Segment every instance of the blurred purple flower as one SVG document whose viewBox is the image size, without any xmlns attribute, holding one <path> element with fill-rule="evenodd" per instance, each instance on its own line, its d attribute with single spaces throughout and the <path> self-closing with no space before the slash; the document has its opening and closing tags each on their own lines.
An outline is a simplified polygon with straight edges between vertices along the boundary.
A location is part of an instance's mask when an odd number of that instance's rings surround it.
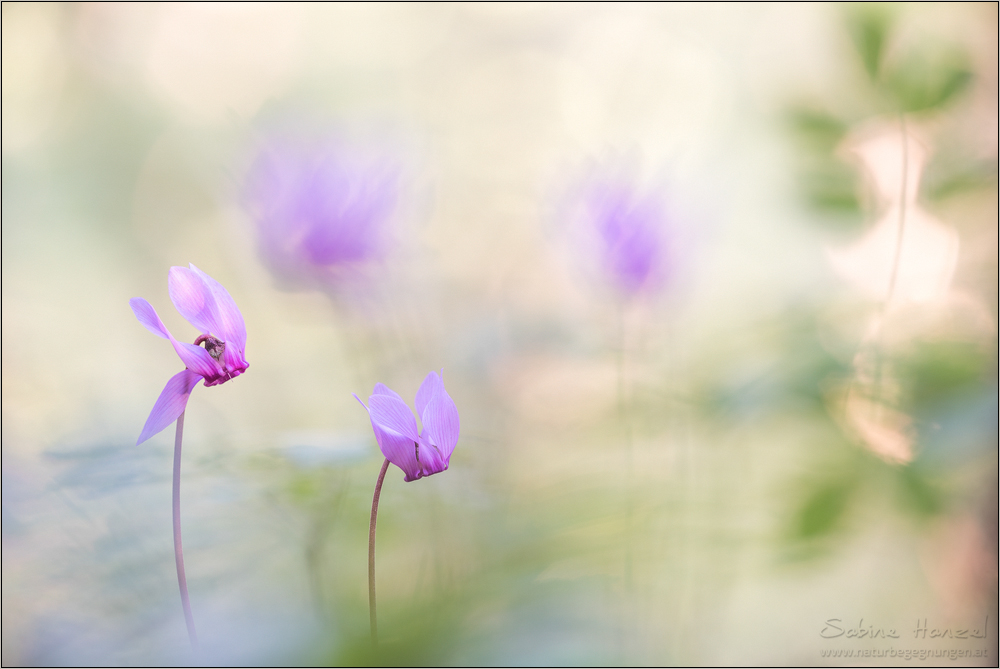
<svg viewBox="0 0 1000 669">
<path fill-rule="evenodd" d="M 261 151 L 252 165 L 246 183 L 246 198 L 255 220 L 261 257 L 270 270 L 280 278 L 298 287 L 331 289 L 358 277 L 367 265 L 384 257 L 389 241 L 389 225 L 398 200 L 398 169 L 395 164 L 374 152 L 365 152 L 332 140 L 309 144 L 285 139 L 274 141 Z"/>
<path fill-rule="evenodd" d="M 441 376 L 432 371 L 425 379 L 416 393 L 415 406 L 424 428 L 418 433 L 417 424 L 411 411 L 399 395 L 381 383 L 377 383 L 366 407 L 379 447 L 387 459 L 405 472 L 405 481 L 413 481 L 448 469 L 450 457 L 458 441 L 460 424 L 457 407 L 445 389 Z M 355 394 L 355 398 L 364 406 L 363 401 Z"/>
<path fill-rule="evenodd" d="M 232 298 L 222 285 L 191 264 L 190 268 L 170 267 L 168 278 L 169 293 L 174 306 L 183 317 L 201 332 L 193 344 L 177 341 L 165 327 L 152 306 L 143 298 L 131 298 L 130 305 L 140 323 L 156 335 L 169 340 L 187 368 L 170 379 L 154 405 L 137 442 L 137 446 L 164 429 L 184 412 L 190 394 L 199 380 L 203 379 L 205 386 L 218 385 L 239 376 L 249 367 L 245 357 L 246 333 L 244 319 Z"/>
<path fill-rule="evenodd" d="M 641 190 L 624 178 L 601 175 L 588 179 L 570 198 L 575 225 L 583 228 L 575 233 L 582 234 L 589 242 L 600 262 L 605 273 L 619 291 L 628 296 L 653 293 L 663 288 L 669 278 L 673 256 L 670 215 L 662 194 L 654 190 Z"/>
</svg>

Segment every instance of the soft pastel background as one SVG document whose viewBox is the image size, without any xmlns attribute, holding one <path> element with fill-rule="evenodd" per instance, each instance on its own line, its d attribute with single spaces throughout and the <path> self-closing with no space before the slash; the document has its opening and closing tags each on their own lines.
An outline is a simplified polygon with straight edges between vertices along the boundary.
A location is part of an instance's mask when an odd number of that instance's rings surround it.
<svg viewBox="0 0 1000 669">
<path fill-rule="evenodd" d="M 2 231 L 3 665 L 399 663 L 406 664 L 986 665 L 997 663 L 997 5 L 993 4 L 847 7 L 828 5 L 75 5 L 3 3 L 3 222 Z M 383 253 L 323 286 L 272 274 L 255 225 L 261 185 L 248 177 L 259 153 L 281 136 L 327 151 L 369 156 L 394 174 Z M 181 340 L 197 335 L 168 302 L 167 268 L 192 262 L 224 283 L 247 322 L 249 371 L 231 383 L 194 391 L 187 415 L 182 498 L 188 579 L 203 649 L 190 652 L 177 593 L 170 530 L 171 429 L 138 447 L 133 444 L 160 389 L 181 366 L 172 349 L 136 323 L 127 300 L 145 296 Z M 394 467 L 383 488 L 378 537 L 378 584 L 382 656 L 368 656 L 366 533 L 372 488 L 381 462 L 366 415 L 354 399 L 382 380 L 410 401 L 425 373 L 441 368 L 463 424 L 449 471 L 409 484 Z M 602 169 L 665 202 L 672 263 L 663 286 L 634 298 L 616 292 L 569 211 Z M 825 651 L 957 649 L 956 659 L 843 659 Z M 909 190 L 898 237 L 903 113 Z M 847 630 L 896 632 L 898 639 L 858 638 Z M 914 639 L 919 623 L 953 637 Z M 954 638 L 961 629 L 986 639 Z"/>
</svg>

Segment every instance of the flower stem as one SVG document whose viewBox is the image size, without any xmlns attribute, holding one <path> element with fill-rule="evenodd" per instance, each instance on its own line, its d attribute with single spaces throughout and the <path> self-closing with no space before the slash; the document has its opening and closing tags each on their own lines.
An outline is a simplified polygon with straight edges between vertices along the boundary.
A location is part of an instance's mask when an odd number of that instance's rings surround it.
<svg viewBox="0 0 1000 669">
<path fill-rule="evenodd" d="M 390 462 L 386 457 L 381 468 L 374 491 L 370 523 L 369 538 L 369 556 L 368 567 L 370 622 L 371 636 L 373 648 L 378 646 L 376 603 L 375 578 L 375 550 L 376 524 L 379 498 L 384 479 Z"/>
<path fill-rule="evenodd" d="M 623 658 L 627 657 L 635 629 L 632 606 L 634 598 L 633 575 L 633 520 L 635 500 L 633 437 L 631 410 L 631 397 L 626 355 L 627 345 L 626 305 L 620 302 L 618 313 L 619 326 L 618 369 L 618 408 L 625 444 L 624 490 L 625 514 L 624 568 L 623 578 L 624 584 L 624 600 L 622 626 L 622 644 Z"/>
<path fill-rule="evenodd" d="M 889 312 L 896 288 L 903 247 L 906 219 L 906 209 L 908 193 L 908 139 L 906 119 L 905 114 L 901 113 L 899 119 L 902 144 L 901 149 L 902 159 L 900 183 L 899 209 L 897 231 L 891 267 L 889 282 L 885 299 L 877 317 L 877 327 L 874 340 L 874 377 L 872 387 L 872 395 L 876 401 L 875 405 L 876 419 L 881 412 L 883 352 L 881 346 L 882 330 Z"/>
<path fill-rule="evenodd" d="M 894 295 L 898 274 L 902 250 L 906 218 L 906 210 L 908 166 L 908 143 L 906 119 L 904 114 L 900 114 L 900 129 L 902 140 L 902 158 L 899 207 L 897 234 L 889 283 L 884 308 L 887 309 Z"/>
<path fill-rule="evenodd" d="M 184 412 L 176 420 L 176 429 L 173 470 L 172 506 L 173 510 L 173 532 L 175 559 L 180 594 L 187 628 L 192 646 L 197 648 L 198 642 L 193 617 L 191 610 L 185 574 L 181 534 L 180 509 L 180 478 L 182 439 L 183 435 Z"/>
<path fill-rule="evenodd" d="M 631 409 L 630 386 L 627 376 L 626 359 L 626 320 L 625 305 L 621 304 L 619 311 L 619 333 L 620 339 L 618 353 L 618 408 L 625 444 L 625 491 L 626 525 L 625 558 L 624 572 L 626 591 L 630 596 L 632 581 L 632 521 L 634 501 L 634 484 L 633 479 L 634 471 L 633 433 L 631 419 Z"/>
</svg>

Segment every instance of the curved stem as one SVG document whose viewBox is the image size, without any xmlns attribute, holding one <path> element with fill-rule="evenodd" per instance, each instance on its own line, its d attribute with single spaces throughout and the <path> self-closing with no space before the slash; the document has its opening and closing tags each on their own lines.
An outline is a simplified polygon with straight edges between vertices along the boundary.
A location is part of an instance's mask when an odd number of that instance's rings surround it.
<svg viewBox="0 0 1000 669">
<path fill-rule="evenodd" d="M 181 456 L 184 416 L 182 411 L 176 422 L 176 429 L 173 468 L 172 504 L 173 510 L 173 532 L 175 559 L 180 594 L 187 628 L 192 646 L 197 647 L 198 641 L 189 599 L 184 566 L 181 532 L 180 511 L 180 480 Z"/>
<path fill-rule="evenodd" d="M 623 653 L 627 653 L 631 642 L 630 636 L 634 629 L 632 612 L 633 594 L 633 520 L 635 501 L 633 436 L 631 409 L 631 390 L 626 368 L 627 331 L 626 304 L 619 303 L 618 317 L 619 325 L 618 370 L 618 408 L 625 444 L 624 498 L 625 506 L 625 529 L 623 577 L 625 599 L 623 613 L 622 641 Z"/>
<path fill-rule="evenodd" d="M 902 251 L 905 232 L 908 179 L 908 140 L 905 114 L 901 113 L 899 118 L 902 143 L 901 151 L 902 157 L 898 224 L 889 282 L 885 299 L 877 317 L 874 344 L 874 365 L 872 391 L 874 397 L 877 401 L 876 410 L 880 412 L 882 385 L 882 365 L 881 332 L 889 311 L 895 292 L 901 261 Z"/>
<path fill-rule="evenodd" d="M 631 419 L 630 392 L 626 369 L 626 321 L 625 306 L 620 304 L 619 315 L 619 333 L 620 337 L 618 355 L 618 402 L 619 418 L 622 425 L 625 444 L 625 488 L 626 518 L 625 567 L 625 580 L 626 592 L 630 594 L 632 573 L 632 541 L 633 487 L 633 439 Z"/>
<path fill-rule="evenodd" d="M 370 523 L 369 538 L 369 560 L 368 564 L 370 623 L 372 644 L 376 648 L 378 644 L 377 629 L 375 579 L 375 546 L 377 511 L 382 485 L 390 462 L 386 457 L 381 468 L 374 491 Z"/>
<path fill-rule="evenodd" d="M 900 124 L 902 139 L 902 164 L 897 237 L 889 284 L 885 304 L 887 310 L 892 299 L 895 288 L 901 256 L 905 225 L 908 167 L 908 142 L 905 115 L 900 114 Z"/>
</svg>

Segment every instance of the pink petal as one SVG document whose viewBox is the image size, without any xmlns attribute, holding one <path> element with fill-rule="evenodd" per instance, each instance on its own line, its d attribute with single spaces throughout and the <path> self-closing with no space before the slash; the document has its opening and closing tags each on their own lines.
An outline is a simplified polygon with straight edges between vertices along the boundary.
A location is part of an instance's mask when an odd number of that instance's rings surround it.
<svg viewBox="0 0 1000 669">
<path fill-rule="evenodd" d="M 191 370 L 185 370 L 171 377 L 156 402 L 149 416 L 137 441 L 137 446 L 167 427 L 176 420 L 185 409 L 191 392 L 202 377 Z"/>
<path fill-rule="evenodd" d="M 384 456 L 404 472 L 406 481 L 411 481 L 420 478 L 420 465 L 416 458 L 416 446 L 413 439 L 381 429 L 373 417 L 371 419 L 372 427 L 379 447 Z M 361 399 L 355 394 L 354 397 L 368 410 Z"/>
<path fill-rule="evenodd" d="M 249 366 L 245 359 L 243 351 L 237 349 L 235 345 L 231 345 L 227 342 L 223 355 L 222 360 L 225 364 L 225 369 L 230 371 L 237 375 L 246 370 Z"/>
<path fill-rule="evenodd" d="M 460 425 L 459 417 L 456 405 L 442 385 L 428 402 L 422 416 L 424 432 L 437 447 L 442 457 L 446 462 L 450 457 L 459 439 Z"/>
<path fill-rule="evenodd" d="M 227 347 L 234 346 L 242 356 L 246 346 L 246 332 L 244 319 L 234 300 L 225 288 L 215 280 L 192 264 L 190 264 L 190 270 L 198 276 L 209 290 L 214 298 L 216 309 L 215 313 L 218 323 L 218 330 L 214 333 L 227 343 Z"/>
<path fill-rule="evenodd" d="M 421 477 L 421 468 L 416 456 L 416 443 L 413 439 L 380 429 L 373 418 L 372 425 L 380 449 L 387 459 L 398 467 L 404 472 L 406 481 L 416 480 Z"/>
<path fill-rule="evenodd" d="M 152 332 L 158 336 L 169 339 L 185 366 L 202 376 L 212 378 L 220 375 L 222 371 L 220 366 L 205 349 L 195 345 L 177 341 L 162 323 L 152 306 L 142 298 L 132 298 L 130 304 L 139 322 Z"/>
<path fill-rule="evenodd" d="M 388 396 L 393 397 L 402 401 L 402 397 L 397 393 L 389 388 L 385 385 L 381 383 L 376 383 L 373 391 L 373 395 L 384 395 Z"/>
<path fill-rule="evenodd" d="M 168 339 L 172 338 L 170 334 L 159 318 L 154 308 L 143 298 L 136 297 L 131 299 L 129 303 L 135 315 L 141 324 L 153 333 L 160 337 Z"/>
<path fill-rule="evenodd" d="M 415 406 L 417 414 L 423 418 L 426 406 L 433 396 L 435 392 L 439 390 L 443 391 L 444 387 L 441 377 L 435 372 L 431 372 L 425 378 L 417 392 L 415 399 Z"/>
<path fill-rule="evenodd" d="M 419 439 L 417 431 L 416 421 L 410 409 L 402 400 L 386 395 L 374 394 L 369 399 L 369 411 L 372 419 L 381 428 L 409 438 L 412 442 Z"/>
<path fill-rule="evenodd" d="M 224 338 L 221 332 L 221 324 L 215 298 L 210 288 L 200 277 L 197 273 L 187 268 L 174 266 L 170 268 L 168 276 L 169 293 L 172 301 L 179 313 L 195 327 L 205 334 L 211 333 L 220 338 Z"/>
<path fill-rule="evenodd" d="M 425 441 L 419 445 L 418 457 L 421 473 L 421 475 L 426 476 L 432 475 L 447 470 L 449 464 L 447 458 L 442 456 L 440 452 L 432 445 Z"/>
<path fill-rule="evenodd" d="M 213 378 L 220 376 L 223 372 L 218 362 L 205 349 L 195 345 L 184 342 L 179 342 L 171 337 L 171 342 L 184 364 L 192 371 L 203 377 Z"/>
</svg>

